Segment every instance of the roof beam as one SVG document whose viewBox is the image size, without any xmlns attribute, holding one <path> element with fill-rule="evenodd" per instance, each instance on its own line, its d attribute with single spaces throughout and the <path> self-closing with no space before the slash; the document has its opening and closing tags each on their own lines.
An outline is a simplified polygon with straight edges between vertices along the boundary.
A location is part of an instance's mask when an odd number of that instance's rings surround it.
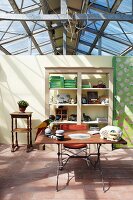
<svg viewBox="0 0 133 200">
<path fill-rule="evenodd" d="M 124 56 L 129 53 L 129 52 L 133 50 L 133 46 L 132 46 L 128 48 L 121 53 L 120 56 Z"/>
<path fill-rule="evenodd" d="M 118 15 L 122 17 L 123 14 L 118 14 L 114 14 L 117 10 L 122 1 L 123 0 L 115 0 L 114 5 L 113 5 L 111 10 L 111 14 L 107 14 L 101 13 L 101 16 L 105 15 L 110 16 L 114 16 L 114 21 L 121 21 L 119 17 L 118 16 Z M 93 47 L 94 49 L 99 39 L 108 25 L 109 21 L 107 20 L 105 20 L 100 30 L 99 31 L 99 32 L 94 41 L 92 45 L 91 46 L 90 50 L 88 52 L 89 56 L 90 55 L 93 49 Z M 133 15 L 129 15 L 127 16 L 130 16 L 132 19 Z M 126 17 L 127 15 L 124 14 Z M 129 20 L 124 20 L 127 21 Z"/>
<path fill-rule="evenodd" d="M 5 49 L 5 48 L 0 45 L 0 50 L 3 52 L 7 55 L 11 55 L 11 53 Z"/>
<path fill-rule="evenodd" d="M 80 13 L 73 14 L 73 16 L 66 14 L 37 14 L 39 15 L 33 14 L 16 14 L 2 13 L 4 14 L 0 14 L 0 20 L 20 21 L 24 22 L 22 21 L 65 21 L 72 20 L 83 21 L 88 19 L 90 21 L 103 21 L 107 22 L 112 21 L 126 21 L 133 22 L 133 15 L 121 14 L 123 13 L 115 14 L 108 14 L 104 13 L 92 14 L 78 14 Z"/>
<path fill-rule="evenodd" d="M 35 39 L 32 34 L 32 33 L 29 28 L 26 22 L 25 21 L 21 21 L 22 25 L 26 32 L 27 32 L 28 36 L 30 36 L 33 43 L 36 48 L 41 55 L 43 54 Z M 12 14 L 15 15 L 19 15 L 19 14 L 20 12 L 20 11 L 15 1 L 14 0 L 10 0 L 9 2 L 13 9 L 15 13 L 18 13 L 16 14 Z M 20 14 L 20 15 L 24 15 L 22 14 Z"/>
<path fill-rule="evenodd" d="M 79 31 L 77 28 L 77 32 L 78 31 L 76 35 L 77 35 L 75 45 L 75 53 L 78 47 L 78 45 L 82 31 L 81 31 L 83 28 L 84 21 L 82 21 L 79 25 Z M 81 13 L 87 13 L 88 1 L 89 0 L 82 0 L 82 8 Z M 87 23 L 87 22 L 86 21 L 86 23 Z M 81 29 L 81 30 L 80 31 L 80 29 Z"/>
<path fill-rule="evenodd" d="M 67 36 L 67 32 L 65 28 L 63 28 L 63 55 L 66 55 L 66 50 L 67 52 L 66 48 Z M 61 14 L 66 14 L 67 12 L 67 1 L 65 0 L 61 0 Z"/>
<path fill-rule="evenodd" d="M 45 0 L 40 0 L 41 6 L 42 11 L 45 16 L 46 13 L 46 16 L 49 10 L 50 9 L 47 1 Z M 50 28 L 51 30 L 51 25 L 49 21 L 47 21 L 46 24 L 48 28 L 48 33 L 50 38 L 51 43 L 54 51 L 56 54 L 55 42 L 54 44 L 53 36 L 51 31 L 49 31 Z"/>
</svg>

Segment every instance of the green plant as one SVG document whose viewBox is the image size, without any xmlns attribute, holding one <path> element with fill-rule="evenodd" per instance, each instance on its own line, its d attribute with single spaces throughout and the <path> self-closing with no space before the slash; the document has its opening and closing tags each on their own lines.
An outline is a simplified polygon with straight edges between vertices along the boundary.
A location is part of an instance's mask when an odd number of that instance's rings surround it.
<svg viewBox="0 0 133 200">
<path fill-rule="evenodd" d="M 24 100 L 21 100 L 17 102 L 20 108 L 21 107 L 28 107 L 29 105 L 29 103 L 28 102 Z"/>
</svg>

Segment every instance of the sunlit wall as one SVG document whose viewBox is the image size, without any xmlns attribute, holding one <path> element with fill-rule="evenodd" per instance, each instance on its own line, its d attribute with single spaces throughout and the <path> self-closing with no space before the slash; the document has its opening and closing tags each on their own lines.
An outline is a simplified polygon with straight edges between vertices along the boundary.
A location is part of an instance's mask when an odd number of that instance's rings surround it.
<svg viewBox="0 0 133 200">
<path fill-rule="evenodd" d="M 45 108 L 44 105 L 45 93 L 44 88 L 45 80 L 44 67 L 103 67 L 112 67 L 112 57 L 104 56 L 106 57 L 100 56 L 82 56 L 84 55 L 78 56 L 55 56 L 49 55 L 51 56 L 1 56 L 0 59 L 0 143 L 11 143 L 11 124 L 10 113 L 15 112 L 13 111 L 18 111 L 18 107 L 17 102 L 18 100 L 23 99 L 29 102 L 29 106 L 27 109 L 27 111 L 33 112 L 32 118 L 33 138 L 33 142 L 35 135 L 36 130 L 35 128 L 40 122 L 44 120 L 44 112 Z M 26 134 L 19 134 L 19 143 L 26 144 Z M 25 126 L 25 121 L 19 120 L 18 125 L 21 126 Z"/>
</svg>

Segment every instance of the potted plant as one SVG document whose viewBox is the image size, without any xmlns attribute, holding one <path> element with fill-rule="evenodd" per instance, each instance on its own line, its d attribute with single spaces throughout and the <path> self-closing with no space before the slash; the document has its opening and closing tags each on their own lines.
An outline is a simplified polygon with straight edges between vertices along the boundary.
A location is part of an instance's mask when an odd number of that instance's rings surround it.
<svg viewBox="0 0 133 200">
<path fill-rule="evenodd" d="M 17 102 L 19 107 L 20 112 L 25 112 L 26 108 L 30 105 L 29 104 L 28 102 L 24 100 L 21 100 Z"/>
</svg>

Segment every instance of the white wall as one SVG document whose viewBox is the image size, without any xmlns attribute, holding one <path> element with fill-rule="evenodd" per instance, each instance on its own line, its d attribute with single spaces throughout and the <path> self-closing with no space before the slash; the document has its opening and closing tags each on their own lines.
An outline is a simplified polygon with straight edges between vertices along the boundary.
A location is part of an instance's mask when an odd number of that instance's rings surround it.
<svg viewBox="0 0 133 200">
<path fill-rule="evenodd" d="M 45 76 L 44 71 L 44 67 L 86 67 L 112 67 L 112 57 L 94 56 L 82 56 L 84 55 L 76 56 L 57 56 L 51 55 L 49 56 L 0 56 L 0 143 L 11 143 L 11 126 L 10 113 L 15 112 L 13 111 L 18 111 L 17 101 L 21 99 L 28 101 L 30 105 L 26 110 L 33 112 L 32 120 L 33 136 L 33 142 L 34 140 L 36 128 L 35 130 L 34 127 L 44 120 L 44 100 L 45 96 L 44 87 L 44 80 Z M 26 141 L 26 134 L 19 134 L 19 142 L 24 144 Z M 19 125 L 25 125 L 23 121 L 19 120 Z"/>
</svg>

